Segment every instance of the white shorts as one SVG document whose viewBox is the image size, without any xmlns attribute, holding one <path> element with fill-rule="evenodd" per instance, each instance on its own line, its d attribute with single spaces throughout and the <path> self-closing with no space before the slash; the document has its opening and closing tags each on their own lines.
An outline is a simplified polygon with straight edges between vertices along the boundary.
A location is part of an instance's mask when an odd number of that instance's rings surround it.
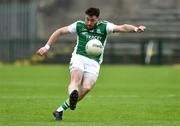
<svg viewBox="0 0 180 127">
<path fill-rule="evenodd" d="M 99 75 L 100 65 L 99 63 L 94 60 L 81 55 L 75 54 L 73 54 L 70 62 L 70 66 L 69 68 L 71 73 L 74 70 L 78 69 L 79 70 L 82 72 L 82 76 L 85 77 L 86 77 L 90 78 L 96 82 L 97 79 Z"/>
</svg>

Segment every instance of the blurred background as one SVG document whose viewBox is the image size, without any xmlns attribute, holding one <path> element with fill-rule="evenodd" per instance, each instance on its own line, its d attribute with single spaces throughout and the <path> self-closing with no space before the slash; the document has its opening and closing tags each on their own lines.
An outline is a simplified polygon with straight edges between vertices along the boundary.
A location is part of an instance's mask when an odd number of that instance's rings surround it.
<svg viewBox="0 0 180 127">
<path fill-rule="evenodd" d="M 0 126 L 75 126 L 150 126 L 180 126 L 180 87 L 180 0 L 0 0 Z M 108 38 L 104 56 L 104 63 L 101 67 L 100 75 L 96 85 L 92 92 L 88 94 L 84 101 L 79 104 L 77 110 L 72 113 L 69 109 L 64 115 L 64 121 L 55 123 L 51 112 L 67 98 L 68 94 L 66 93 L 69 82 L 69 71 L 68 66 L 74 46 L 76 45 L 76 35 L 72 34 L 66 35 L 60 38 L 51 48 L 46 56 L 42 57 L 38 56 L 36 52 L 39 48 L 45 45 L 50 35 L 58 28 L 69 25 L 80 19 L 84 21 L 84 11 L 91 6 L 100 8 L 101 12 L 100 18 L 111 22 L 115 24 L 123 24 L 144 25 L 147 27 L 146 32 L 140 34 L 136 33 L 129 33 L 111 34 Z"/>
<path fill-rule="evenodd" d="M 79 19 L 84 21 L 84 11 L 91 6 L 100 8 L 101 12 L 100 18 L 116 24 L 123 24 L 144 25 L 147 27 L 147 31 L 141 34 L 131 33 L 114 34 L 110 35 L 106 46 L 104 58 L 104 63 L 125 64 L 176 64 L 180 63 L 180 0 L 0 0 L 0 63 L 34 64 L 39 63 L 69 63 L 70 58 L 76 41 L 76 35 L 67 35 L 59 39 L 59 43 L 54 44 L 46 57 L 38 57 L 35 53 L 40 47 L 44 45 L 51 34 L 57 29 L 63 26 L 69 25 Z"/>
</svg>

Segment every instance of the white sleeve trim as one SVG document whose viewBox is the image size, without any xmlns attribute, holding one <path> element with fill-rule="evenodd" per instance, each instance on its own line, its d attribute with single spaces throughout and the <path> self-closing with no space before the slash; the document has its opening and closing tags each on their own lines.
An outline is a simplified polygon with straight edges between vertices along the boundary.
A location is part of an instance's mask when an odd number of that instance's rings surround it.
<svg viewBox="0 0 180 127">
<path fill-rule="evenodd" d="M 77 22 L 74 23 L 68 26 L 68 29 L 70 33 L 76 33 L 76 28 Z"/>
<path fill-rule="evenodd" d="M 113 33 L 115 26 L 115 24 L 108 22 L 106 28 L 107 33 L 110 34 L 108 33 Z"/>
</svg>

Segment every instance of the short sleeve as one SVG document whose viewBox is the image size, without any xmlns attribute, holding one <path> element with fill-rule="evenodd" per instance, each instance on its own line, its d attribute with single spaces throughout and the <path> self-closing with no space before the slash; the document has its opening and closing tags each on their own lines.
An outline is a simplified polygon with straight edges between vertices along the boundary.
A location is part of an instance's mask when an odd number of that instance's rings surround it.
<svg viewBox="0 0 180 127">
<path fill-rule="evenodd" d="M 74 23 L 68 26 L 68 29 L 70 33 L 76 33 L 76 28 L 77 22 Z"/>
<path fill-rule="evenodd" d="M 106 28 L 107 33 L 110 34 L 108 33 L 113 33 L 114 27 L 115 29 L 115 24 L 108 22 Z"/>
</svg>

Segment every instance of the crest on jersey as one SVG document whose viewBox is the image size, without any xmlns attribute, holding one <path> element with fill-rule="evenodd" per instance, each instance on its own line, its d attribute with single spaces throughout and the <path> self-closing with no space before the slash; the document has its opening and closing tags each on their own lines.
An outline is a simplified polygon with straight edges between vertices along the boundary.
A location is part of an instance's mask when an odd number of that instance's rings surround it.
<svg viewBox="0 0 180 127">
<path fill-rule="evenodd" d="M 101 34 L 101 30 L 99 29 L 97 29 L 97 33 L 100 34 Z"/>
</svg>

